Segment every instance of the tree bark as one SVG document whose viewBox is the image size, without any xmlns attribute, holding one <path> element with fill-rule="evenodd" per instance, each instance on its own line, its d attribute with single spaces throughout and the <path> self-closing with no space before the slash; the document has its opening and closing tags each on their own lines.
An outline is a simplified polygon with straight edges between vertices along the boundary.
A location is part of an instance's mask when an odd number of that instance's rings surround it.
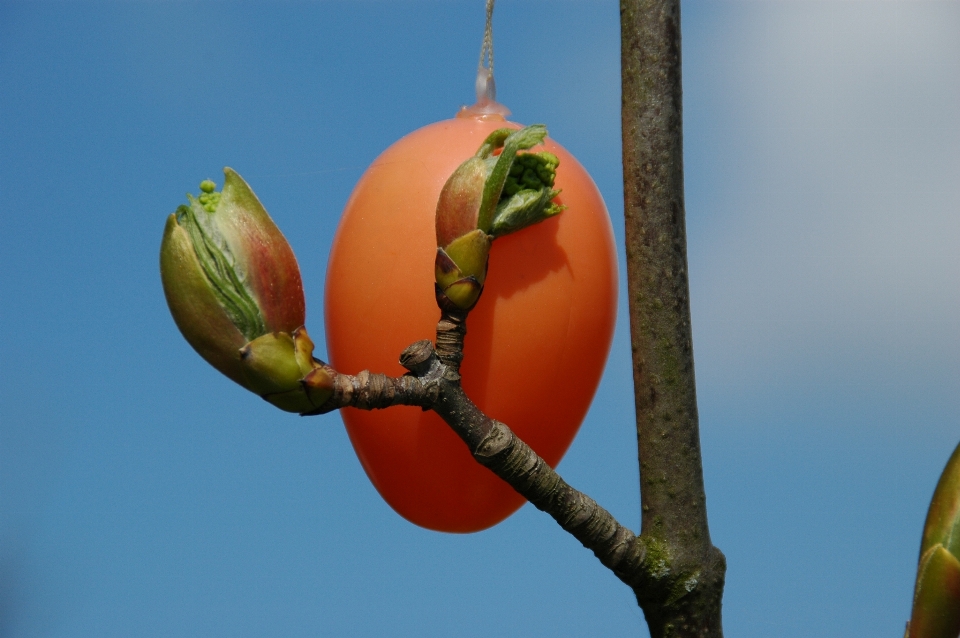
<svg viewBox="0 0 960 638">
<path fill-rule="evenodd" d="M 635 590 L 653 636 L 722 636 L 721 605 L 726 559 L 710 542 L 699 439 L 688 284 L 683 183 L 680 0 L 621 0 L 622 123 L 626 251 L 642 511 L 641 536 L 662 551 L 664 558 L 664 586 Z"/>
</svg>

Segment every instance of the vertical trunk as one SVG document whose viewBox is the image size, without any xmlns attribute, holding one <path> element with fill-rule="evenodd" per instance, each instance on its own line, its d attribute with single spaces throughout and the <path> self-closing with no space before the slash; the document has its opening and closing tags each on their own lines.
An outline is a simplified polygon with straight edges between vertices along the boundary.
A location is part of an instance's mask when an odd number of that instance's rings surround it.
<svg viewBox="0 0 960 638">
<path fill-rule="evenodd" d="M 642 536 L 648 548 L 662 554 L 666 568 L 660 587 L 636 592 L 653 636 L 721 636 L 720 608 L 725 568 L 724 556 L 712 546 L 708 528 L 699 439 L 687 270 L 682 151 L 680 16 L 680 0 L 621 0 L 623 170 L 628 284 L 642 506 Z"/>
</svg>

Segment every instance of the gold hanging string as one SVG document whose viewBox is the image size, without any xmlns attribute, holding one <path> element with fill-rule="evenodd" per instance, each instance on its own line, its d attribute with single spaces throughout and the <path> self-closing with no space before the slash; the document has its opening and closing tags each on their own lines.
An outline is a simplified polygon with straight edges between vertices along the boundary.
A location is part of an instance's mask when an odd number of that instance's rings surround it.
<svg viewBox="0 0 960 638">
<path fill-rule="evenodd" d="M 495 0 L 486 0 L 486 19 L 484 35 L 481 49 L 476 82 L 477 104 L 496 101 L 496 91 L 494 77 L 494 57 L 492 20 Z"/>
<path fill-rule="evenodd" d="M 476 96 L 476 102 L 471 106 L 463 106 L 457 117 L 504 118 L 510 114 L 510 110 L 496 101 L 496 88 L 494 78 L 494 64 L 493 31 L 492 22 L 495 0 L 486 0 L 486 22 L 475 84 Z"/>
</svg>

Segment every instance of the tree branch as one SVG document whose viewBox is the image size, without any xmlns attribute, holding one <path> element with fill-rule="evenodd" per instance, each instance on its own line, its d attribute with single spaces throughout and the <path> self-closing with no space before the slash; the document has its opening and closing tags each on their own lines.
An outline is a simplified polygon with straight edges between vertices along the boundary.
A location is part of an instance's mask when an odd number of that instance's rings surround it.
<svg viewBox="0 0 960 638">
<path fill-rule="evenodd" d="M 726 561 L 710 540 L 703 483 L 695 387 L 687 269 L 683 181 L 680 22 L 680 0 L 621 0 L 623 170 L 628 284 L 642 506 L 642 534 L 663 544 L 675 593 L 688 589 L 675 600 L 659 596 L 648 598 L 638 592 L 652 635 L 717 636 L 722 634 L 720 611 Z"/>
<path fill-rule="evenodd" d="M 364 371 L 354 376 L 341 374 L 327 366 L 334 379 L 334 394 L 315 415 L 344 407 L 376 409 L 397 405 L 413 405 L 436 411 L 467 445 L 476 460 L 496 474 L 539 509 L 551 515 L 562 528 L 573 535 L 624 582 L 635 589 L 650 586 L 650 573 L 658 568 L 646 560 L 648 555 L 646 544 L 588 496 L 571 487 L 535 452 L 512 432 L 508 426 L 485 415 L 467 396 L 460 385 L 460 376 L 455 367 L 462 360 L 463 315 L 452 318 L 445 311 L 438 325 L 438 339 L 453 332 L 458 336 L 446 343 L 451 346 L 443 358 L 456 364 L 446 363 L 430 341 L 418 341 L 401 353 L 400 363 L 411 372 L 399 378 Z"/>
<path fill-rule="evenodd" d="M 397 405 L 413 405 L 435 411 L 465 443 L 476 460 L 496 474 L 536 507 L 552 516 L 561 527 L 594 553 L 601 562 L 634 591 L 640 601 L 659 601 L 674 604 L 695 588 L 698 576 L 683 572 L 678 582 L 670 549 L 658 539 L 650 536 L 638 537 L 587 495 L 573 488 L 506 425 L 485 415 L 462 390 L 458 368 L 461 359 L 466 315 L 443 310 L 437 329 L 437 341 L 444 344 L 443 354 L 428 340 L 415 342 L 400 355 L 400 362 L 410 373 L 398 378 L 363 371 L 355 376 L 340 374 L 326 365 L 327 370 L 334 379 L 334 392 L 325 405 L 315 413 L 324 413 L 343 407 L 377 409 Z"/>
<path fill-rule="evenodd" d="M 537 508 L 551 515 L 561 527 L 594 553 L 603 565 L 612 570 L 617 577 L 632 588 L 643 588 L 650 579 L 645 569 L 646 547 L 634 533 L 623 526 L 608 512 L 587 495 L 571 487 L 541 458 L 503 423 L 495 421 L 490 431 L 473 452 L 475 458 L 509 484 Z"/>
</svg>

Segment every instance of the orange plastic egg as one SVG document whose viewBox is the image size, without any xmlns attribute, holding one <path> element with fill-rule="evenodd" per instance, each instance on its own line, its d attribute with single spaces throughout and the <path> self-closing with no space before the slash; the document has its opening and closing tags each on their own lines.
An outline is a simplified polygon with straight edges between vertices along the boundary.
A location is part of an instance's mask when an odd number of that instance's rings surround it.
<svg viewBox="0 0 960 638">
<path fill-rule="evenodd" d="M 556 180 L 559 201 L 568 208 L 559 216 L 494 241 L 483 295 L 469 316 L 461 373 L 464 390 L 486 414 L 507 424 L 553 467 L 558 463 L 574 439 L 598 386 L 610 347 L 616 315 L 617 269 L 612 227 L 602 197 L 588 173 L 566 150 L 548 137 L 544 147 L 560 159 Z M 432 124 L 403 137 L 380 155 L 361 178 L 347 204 L 331 250 L 326 283 L 326 331 L 330 363 L 340 372 L 354 374 L 364 369 L 402 376 L 398 355 L 415 340 L 434 339 L 439 313 L 434 297 L 435 211 L 440 189 L 458 165 L 473 154 L 491 130 L 512 125 L 499 116 L 473 117 L 461 112 L 461 117 Z M 474 460 L 463 442 L 436 414 L 413 407 L 396 407 L 378 411 L 340 410 L 350 438 L 367 475 L 384 499 L 402 516 L 423 527 L 448 532 L 474 532 L 497 524 L 518 509 L 525 501 L 504 482 Z"/>
</svg>

